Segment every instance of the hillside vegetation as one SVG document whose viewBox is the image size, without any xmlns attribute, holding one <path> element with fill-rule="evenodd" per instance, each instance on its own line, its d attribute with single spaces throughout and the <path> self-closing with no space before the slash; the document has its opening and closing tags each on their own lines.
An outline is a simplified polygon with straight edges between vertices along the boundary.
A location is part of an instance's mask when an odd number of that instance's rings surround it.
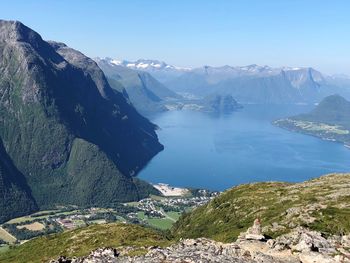
<svg viewBox="0 0 350 263">
<path fill-rule="evenodd" d="M 142 226 L 115 223 L 90 226 L 34 239 L 0 254 L 0 262 L 45 262 L 60 256 L 87 256 L 90 252 L 99 248 L 108 247 L 116 248 L 123 255 L 144 255 L 153 246 L 167 247 L 180 239 L 205 237 L 223 242 L 234 242 L 241 232 L 246 232 L 257 217 L 262 221 L 262 233 L 275 239 L 275 242 L 280 242 L 277 237 L 282 238 L 300 232 L 300 226 L 313 235 L 332 240 L 332 235 L 342 236 L 350 234 L 350 174 L 332 174 L 301 183 L 293 183 L 271 182 L 246 184 L 235 187 L 223 193 L 208 203 L 182 216 L 172 230 L 172 236 Z"/>
<path fill-rule="evenodd" d="M 150 229 L 136 225 L 122 224 L 116 224 L 95 225 L 66 232 L 47 236 L 34 239 L 20 246 L 11 249 L 7 252 L 0 254 L 0 263 L 28 263 L 47 262 L 62 255 L 70 257 L 87 255 L 91 251 L 101 247 L 111 247 L 116 248 L 122 246 L 130 246 L 134 247 L 131 253 L 136 254 L 141 254 L 145 251 L 145 247 L 154 246 L 168 246 L 171 242 L 162 235 Z"/>
<path fill-rule="evenodd" d="M 326 235 L 350 233 L 350 174 L 333 174 L 302 183 L 291 183 L 269 182 L 240 185 L 225 192 L 207 204 L 194 210 L 193 212 L 183 215 L 175 225 L 172 233 L 179 238 L 209 237 L 218 241 L 230 242 L 235 240 L 241 232 L 245 231 L 257 217 L 261 219 L 264 233 L 273 237 L 286 233 L 297 226 L 301 226 L 320 231 Z"/>
</svg>

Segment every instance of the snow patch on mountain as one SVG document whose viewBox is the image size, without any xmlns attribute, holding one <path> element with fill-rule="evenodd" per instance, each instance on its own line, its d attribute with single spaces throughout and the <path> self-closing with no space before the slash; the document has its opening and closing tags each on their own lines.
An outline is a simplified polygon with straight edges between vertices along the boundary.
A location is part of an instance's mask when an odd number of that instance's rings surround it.
<svg viewBox="0 0 350 263">
<path fill-rule="evenodd" d="M 105 58 L 105 60 L 112 64 L 120 66 L 124 66 L 132 69 L 141 70 L 171 70 L 184 71 L 188 71 L 192 69 L 190 68 L 181 67 L 170 65 L 162 61 L 154 60 L 139 59 L 139 60 L 133 62 L 131 61 L 114 59 L 110 58 Z"/>
</svg>

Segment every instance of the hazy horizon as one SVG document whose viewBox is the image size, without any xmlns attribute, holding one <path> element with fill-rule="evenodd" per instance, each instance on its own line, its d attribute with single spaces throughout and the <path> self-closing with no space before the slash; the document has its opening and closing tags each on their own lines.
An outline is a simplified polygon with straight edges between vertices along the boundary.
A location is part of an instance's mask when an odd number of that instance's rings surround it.
<svg viewBox="0 0 350 263">
<path fill-rule="evenodd" d="M 1 19 L 18 20 L 40 33 L 44 39 L 63 42 L 91 57 L 109 57 L 134 61 L 141 58 L 158 60 L 182 67 L 198 67 L 203 65 L 218 66 L 228 65 L 239 66 L 255 64 L 276 67 L 312 67 L 326 74 L 350 74 L 350 51 L 348 47 L 350 37 L 346 33 L 350 24 L 348 13 L 350 5 L 348 1 L 291 1 L 218 1 L 212 2 L 194 1 L 142 1 L 136 0 L 124 2 L 66 1 L 49 2 L 41 1 L 14 1 L 3 3 L 0 12 Z"/>
</svg>

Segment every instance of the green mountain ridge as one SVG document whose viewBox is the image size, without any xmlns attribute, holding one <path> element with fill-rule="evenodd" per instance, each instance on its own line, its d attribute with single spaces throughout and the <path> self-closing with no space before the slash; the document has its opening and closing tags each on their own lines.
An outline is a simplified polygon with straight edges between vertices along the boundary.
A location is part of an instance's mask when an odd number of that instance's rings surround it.
<svg viewBox="0 0 350 263">
<path fill-rule="evenodd" d="M 157 192 L 152 186 L 133 177 L 153 156 L 163 149 L 155 132 L 156 126 L 143 117 L 127 102 L 122 94 L 111 89 L 103 73 L 94 61 L 61 43 L 46 42 L 35 32 L 19 22 L 0 20 L 0 135 L 6 152 L 16 168 L 25 178 L 35 201 L 40 208 L 63 204 L 96 205 L 106 202 L 127 201 L 137 200 Z M 13 201 L 12 206 L 13 210 L 12 215 L 23 214 L 21 205 Z"/>
<path fill-rule="evenodd" d="M 314 110 L 307 114 L 302 114 L 294 118 L 298 119 L 319 122 L 323 122 L 323 123 L 340 125 L 346 128 L 350 129 L 350 102 L 346 100 L 346 99 L 339 95 L 332 95 L 323 99 Z"/>
<path fill-rule="evenodd" d="M 335 141 L 343 143 L 346 145 L 350 145 L 350 102 L 341 96 L 339 95 L 332 95 L 323 99 L 310 113 L 302 114 L 274 121 L 274 124 L 280 127 L 290 130 L 314 136 L 327 140 Z"/>
<path fill-rule="evenodd" d="M 94 225 L 69 231 L 62 233 L 36 238 L 20 246 L 10 250 L 6 253 L 0 254 L 0 262 L 12 263 L 24 263 L 49 262 L 61 255 L 72 256 L 82 256 L 86 255 L 92 250 L 101 247 L 120 247 L 124 246 L 135 247 L 135 254 L 139 253 L 141 254 L 146 251 L 145 247 L 154 246 L 158 246 L 163 247 L 172 243 L 165 236 L 158 232 L 141 226 L 115 223 L 100 225 Z"/>
<path fill-rule="evenodd" d="M 190 238 L 207 237 L 218 241 L 229 242 L 236 240 L 240 233 L 246 231 L 257 217 L 261 220 L 264 233 L 275 237 L 287 233 L 300 226 L 319 231 L 326 235 L 344 235 L 350 233 L 350 225 L 348 219 L 350 215 L 350 194 L 348 190 L 350 185 L 350 174 L 332 174 L 301 183 L 265 182 L 240 185 L 226 191 L 206 205 L 197 208 L 193 211 L 182 216 L 173 228 L 173 234 L 179 238 Z"/>
</svg>

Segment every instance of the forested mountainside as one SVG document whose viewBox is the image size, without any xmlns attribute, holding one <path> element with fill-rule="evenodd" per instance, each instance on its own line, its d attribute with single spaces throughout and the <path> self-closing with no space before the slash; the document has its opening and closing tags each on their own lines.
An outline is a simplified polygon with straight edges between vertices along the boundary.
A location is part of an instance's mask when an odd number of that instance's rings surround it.
<svg viewBox="0 0 350 263">
<path fill-rule="evenodd" d="M 6 154 L 12 163 L 15 171 L 24 176 L 17 185 L 18 178 L 10 174 L 11 180 L 17 183 L 6 183 L 2 190 L 4 195 L 21 184 L 22 190 L 27 184 L 35 201 L 28 205 L 29 210 L 35 207 L 35 202 L 40 208 L 60 204 L 94 205 L 108 202 L 136 200 L 156 191 L 153 187 L 133 177 L 153 156 L 163 149 L 155 132 L 155 126 L 137 112 L 125 99 L 121 93 L 113 91 L 104 75 L 95 62 L 79 52 L 59 43 L 44 41 L 39 34 L 19 22 L 0 20 L 0 134 Z M 14 206 L 21 206 L 22 202 L 13 201 L 14 211 L 22 211 Z M 23 198 L 29 198 L 30 191 L 22 191 Z M 2 172 L 3 181 L 7 181 Z"/>
<path fill-rule="evenodd" d="M 19 216 L 28 214 L 38 209 L 35 201 L 31 194 L 31 191 L 29 187 L 23 174 L 14 166 L 12 161 L 6 152 L 0 139 L 0 212 L 0 222 L 4 222 L 5 220 Z"/>
</svg>

